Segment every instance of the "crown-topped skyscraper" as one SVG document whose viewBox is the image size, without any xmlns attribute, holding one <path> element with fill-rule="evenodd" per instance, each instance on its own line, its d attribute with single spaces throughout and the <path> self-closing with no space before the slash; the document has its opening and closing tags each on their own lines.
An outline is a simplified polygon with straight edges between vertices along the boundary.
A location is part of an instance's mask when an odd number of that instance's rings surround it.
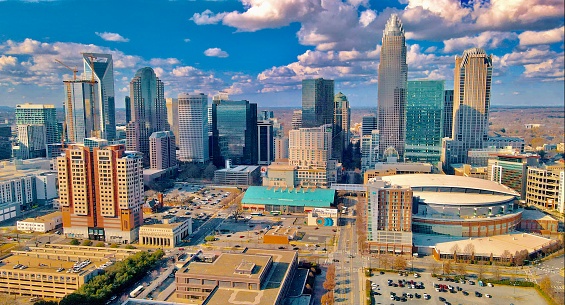
<svg viewBox="0 0 565 305">
<path fill-rule="evenodd" d="M 380 133 L 379 158 L 384 160 L 385 156 L 384 151 L 392 151 L 392 147 L 398 154 L 400 160 L 404 158 L 405 141 L 406 119 L 405 111 L 406 105 L 406 98 L 407 76 L 408 70 L 406 62 L 406 53 L 405 32 L 401 21 L 396 14 L 392 14 L 388 21 L 383 32 L 382 44 L 378 74 L 378 107 L 377 114 Z"/>
</svg>

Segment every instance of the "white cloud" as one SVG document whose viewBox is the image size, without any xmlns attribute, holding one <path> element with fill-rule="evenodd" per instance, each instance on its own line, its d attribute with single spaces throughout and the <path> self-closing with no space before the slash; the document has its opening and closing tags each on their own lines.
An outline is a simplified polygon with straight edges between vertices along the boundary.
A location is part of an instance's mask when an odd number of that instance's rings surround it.
<svg viewBox="0 0 565 305">
<path fill-rule="evenodd" d="M 117 42 L 127 42 L 130 40 L 129 39 L 124 37 L 117 33 L 105 32 L 99 33 L 101 32 L 96 32 L 94 33 L 103 39 L 103 40 Z"/>
<path fill-rule="evenodd" d="M 187 38 L 186 37 L 183 41 L 187 43 L 191 41 L 191 39 Z"/>
<path fill-rule="evenodd" d="M 210 48 L 206 50 L 205 49 L 204 53 L 206 56 L 213 57 L 217 57 L 224 58 L 229 56 L 229 54 L 219 48 Z"/>
<path fill-rule="evenodd" d="M 205 10 L 204 12 L 200 13 L 195 13 L 190 20 L 192 20 L 195 24 L 199 25 L 216 24 L 223 19 L 223 18 L 226 14 L 227 13 L 213 14 L 213 12 L 209 10 Z"/>
<path fill-rule="evenodd" d="M 506 42 L 516 40 L 518 34 L 507 32 L 495 32 L 488 31 L 480 33 L 479 35 L 468 37 L 470 36 L 449 39 L 444 41 L 444 52 L 448 53 L 452 52 L 461 51 L 473 47 L 478 47 L 488 49 L 493 48 L 497 48 Z"/>
<path fill-rule="evenodd" d="M 0 57 L 0 70 L 3 70 L 5 66 L 6 67 L 10 66 L 15 67 L 17 62 L 17 58 L 12 56 L 9 56 L 3 55 L 1 56 Z"/>
<path fill-rule="evenodd" d="M 150 60 L 149 63 L 152 66 L 160 66 L 167 65 L 171 66 L 172 65 L 176 65 L 180 64 L 180 60 L 176 58 L 154 58 Z"/>
<path fill-rule="evenodd" d="M 550 44 L 564 41 L 564 36 L 565 28 L 563 25 L 562 27 L 549 30 L 536 32 L 537 31 L 525 31 L 519 35 L 520 45 L 533 45 Z"/>
<path fill-rule="evenodd" d="M 359 19 L 359 23 L 365 27 L 366 27 L 372 22 L 376 19 L 377 15 L 374 10 L 366 10 L 362 12 Z"/>
</svg>

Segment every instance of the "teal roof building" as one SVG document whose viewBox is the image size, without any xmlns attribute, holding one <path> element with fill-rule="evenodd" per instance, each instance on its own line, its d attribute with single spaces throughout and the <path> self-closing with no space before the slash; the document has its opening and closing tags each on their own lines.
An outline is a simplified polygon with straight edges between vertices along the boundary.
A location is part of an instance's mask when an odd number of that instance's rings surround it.
<svg viewBox="0 0 565 305">
<path fill-rule="evenodd" d="M 244 209 L 272 211 L 279 211 L 283 213 L 302 213 L 306 211 L 310 211 L 314 208 L 328 208 L 334 204 L 336 195 L 335 190 L 329 189 L 284 188 L 256 186 L 250 186 L 247 190 L 241 202 Z"/>
</svg>

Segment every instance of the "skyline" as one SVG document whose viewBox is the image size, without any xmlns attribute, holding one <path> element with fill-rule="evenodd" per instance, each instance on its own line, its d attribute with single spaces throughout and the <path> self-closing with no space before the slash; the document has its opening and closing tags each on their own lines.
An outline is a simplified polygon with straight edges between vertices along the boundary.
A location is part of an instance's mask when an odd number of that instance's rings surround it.
<svg viewBox="0 0 565 305">
<path fill-rule="evenodd" d="M 453 89 L 454 55 L 461 55 L 466 48 L 480 47 L 493 56 L 493 71 L 492 106 L 526 106 L 539 101 L 540 106 L 563 105 L 564 88 L 563 0 L 515 1 L 510 5 L 501 0 L 482 1 L 478 4 L 468 1 L 441 0 L 373 1 L 306 0 L 176 1 L 146 1 L 131 14 L 131 0 L 115 3 L 103 0 L 94 5 L 78 1 L 62 0 L 58 1 L 0 1 L 0 26 L 5 30 L 0 36 L 0 105 L 13 106 L 27 102 L 49 104 L 60 108 L 65 98 L 63 80 L 72 79 L 72 73 L 53 59 L 58 59 L 72 67 L 81 67 L 81 52 L 111 53 L 114 59 L 115 108 L 124 108 L 124 97 L 129 94 L 129 83 L 137 70 L 146 66 L 152 67 L 165 85 L 165 97 L 175 97 L 182 92 L 201 92 L 210 96 L 226 89 L 232 99 L 247 99 L 260 107 L 301 106 L 301 79 L 322 77 L 335 80 L 335 92 L 344 92 L 353 108 L 377 107 L 377 82 L 382 30 L 386 21 L 392 13 L 398 14 L 406 30 L 407 46 L 408 80 L 427 79 L 444 79 L 447 89 Z M 105 16 L 96 13 L 105 9 Z M 144 19 L 139 16 L 156 16 Z"/>
</svg>

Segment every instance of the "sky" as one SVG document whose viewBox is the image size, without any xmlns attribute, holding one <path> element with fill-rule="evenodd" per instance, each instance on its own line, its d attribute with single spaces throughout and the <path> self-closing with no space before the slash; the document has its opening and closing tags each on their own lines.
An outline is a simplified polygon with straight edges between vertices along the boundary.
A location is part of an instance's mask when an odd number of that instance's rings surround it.
<svg viewBox="0 0 565 305">
<path fill-rule="evenodd" d="M 409 80 L 424 79 L 445 80 L 445 89 L 452 89 L 455 56 L 472 47 L 480 47 L 493 56 L 493 78 L 491 104 L 521 106 L 564 105 L 564 0 L 224 0 L 207 1 L 125 0 L 116 1 L 72 0 L 0 0 L 0 106 L 14 106 L 25 102 L 62 105 L 65 98 L 63 80 L 72 79 L 72 72 L 54 60 L 83 71 L 81 52 L 112 53 L 114 62 L 116 108 L 124 108 L 124 97 L 129 94 L 129 83 L 137 70 L 148 65 L 165 84 L 165 97 L 175 97 L 180 93 L 202 92 L 211 96 L 225 90 L 232 99 L 247 99 L 260 107 L 301 106 L 301 79 L 322 77 L 335 80 L 335 90 L 347 95 L 351 107 L 377 107 L 377 75 L 382 35 L 386 21 L 393 13 L 398 14 L 406 31 Z"/>
</svg>

